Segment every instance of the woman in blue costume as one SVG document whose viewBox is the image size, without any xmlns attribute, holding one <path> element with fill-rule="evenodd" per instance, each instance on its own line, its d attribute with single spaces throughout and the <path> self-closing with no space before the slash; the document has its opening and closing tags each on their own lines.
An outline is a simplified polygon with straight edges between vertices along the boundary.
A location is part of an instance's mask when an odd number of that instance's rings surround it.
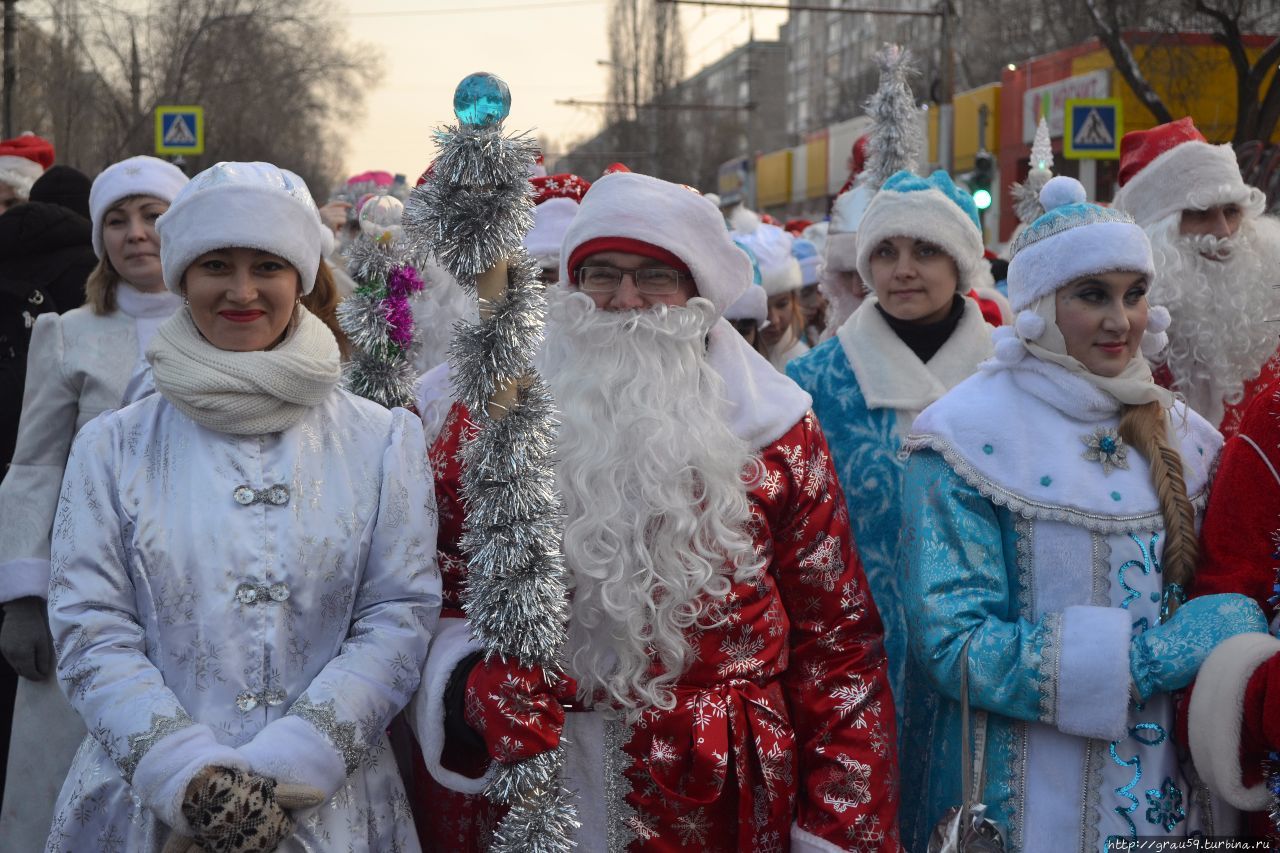
<svg viewBox="0 0 1280 853">
<path fill-rule="evenodd" d="M 1255 602 L 1234 593 L 1183 601 L 1182 589 L 1193 578 L 1197 557 L 1196 525 L 1222 438 L 1207 422 L 1154 383 L 1141 349 L 1160 346 L 1168 314 L 1147 309 L 1146 291 L 1153 264 L 1148 239 L 1127 215 L 1087 203 L 1079 182 L 1059 176 L 1039 194 L 1047 211 L 1015 241 L 1009 273 L 1010 300 L 1019 312 L 1015 327 L 996 332 L 996 358 L 923 413 L 913 424 L 904 494 L 904 584 L 913 659 L 936 691 L 931 702 L 907 708 L 906 749 L 927 751 L 904 756 L 903 830 L 908 849 L 923 849 L 931 826 L 961 798 L 958 689 L 961 655 L 967 653 L 970 703 L 985 734 L 974 739 L 987 758 L 982 797 L 1012 851 L 1096 851 L 1108 849 L 1108 839 L 1228 833 L 1235 814 L 1211 798 L 1173 742 L 1174 692 L 1188 685 L 1211 648 L 1232 635 L 1266 629 Z"/>
<path fill-rule="evenodd" d="M 867 207 L 857 234 L 857 263 L 860 275 L 873 291 L 831 339 L 788 365 L 786 373 L 811 395 L 845 493 L 859 554 L 884 623 L 886 648 L 901 737 L 903 707 L 908 689 L 906 624 L 902 606 L 899 553 L 902 513 L 901 488 L 905 465 L 898 455 L 910 424 L 922 410 L 975 371 L 992 352 L 990 331 L 976 302 L 962 296 L 980 282 L 985 265 L 977 212 L 968 193 L 959 190 L 941 170 L 927 179 L 900 170 L 886 181 Z"/>
</svg>

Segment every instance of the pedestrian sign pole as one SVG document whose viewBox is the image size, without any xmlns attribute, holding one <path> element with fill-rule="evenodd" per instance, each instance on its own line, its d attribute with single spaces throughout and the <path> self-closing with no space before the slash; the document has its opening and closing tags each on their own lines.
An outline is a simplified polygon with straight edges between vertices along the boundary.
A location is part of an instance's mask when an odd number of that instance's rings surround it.
<svg viewBox="0 0 1280 853">
<path fill-rule="evenodd" d="M 202 154 L 204 150 L 204 127 L 202 106 L 157 106 L 155 112 L 155 152 L 160 155 L 184 156 Z"/>
<path fill-rule="evenodd" d="M 1120 142 L 1124 132 L 1122 104 L 1120 98 L 1090 98 L 1086 99 L 1069 99 L 1064 102 L 1063 156 L 1067 159 L 1080 160 L 1080 181 L 1084 185 L 1088 199 L 1096 199 L 1096 161 L 1102 159 L 1120 159 Z"/>
</svg>

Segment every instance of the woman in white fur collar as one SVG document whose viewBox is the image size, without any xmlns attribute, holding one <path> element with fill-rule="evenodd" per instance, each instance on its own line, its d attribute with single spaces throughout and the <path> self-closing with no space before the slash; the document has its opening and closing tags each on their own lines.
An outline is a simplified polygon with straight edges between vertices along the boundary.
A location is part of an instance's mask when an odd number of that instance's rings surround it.
<svg viewBox="0 0 1280 853">
<path fill-rule="evenodd" d="M 959 660 L 967 654 L 970 705 L 985 715 L 985 781 L 980 796 L 1011 850 L 1103 850 L 1109 838 L 1229 833 L 1231 810 L 1212 806 L 1173 746 L 1173 692 L 1186 686 L 1209 651 L 1224 638 L 1265 627 L 1257 605 L 1242 595 L 1219 595 L 1181 603 L 1196 566 L 1196 520 L 1222 438 L 1205 421 L 1154 383 L 1140 347 L 1158 345 L 1167 318 L 1147 309 L 1146 288 L 1153 269 L 1148 239 L 1127 215 L 1085 203 L 1083 188 L 1071 178 L 1054 178 L 1040 193 L 1047 211 L 1016 240 L 1009 272 L 1010 298 L 1019 315 L 1014 329 L 997 331 L 996 358 L 924 412 L 913 424 L 904 500 L 906 605 L 912 654 L 940 696 L 906 710 L 903 766 L 929 765 L 915 782 L 922 796 L 904 803 L 904 842 L 921 848 L 934 822 L 960 800 L 959 761 L 937 761 L 939 755 L 959 756 Z"/>
<path fill-rule="evenodd" d="M 383 730 L 415 690 L 438 612 L 440 583 L 434 560 L 435 512 L 420 423 L 403 409 L 388 411 L 339 389 L 339 350 L 331 332 L 300 303 L 316 282 L 332 235 L 322 224 L 305 184 L 295 174 L 264 163 L 220 163 L 195 177 L 160 220 L 164 281 L 187 305 L 159 328 L 148 350 L 157 393 L 90 423 L 72 448 L 55 530 L 49 607 L 61 685 L 91 732 L 61 789 L 49 850 L 101 849 L 106 838 L 131 851 L 184 850 L 189 838 L 206 850 L 417 849 L 417 840 Z"/>
</svg>

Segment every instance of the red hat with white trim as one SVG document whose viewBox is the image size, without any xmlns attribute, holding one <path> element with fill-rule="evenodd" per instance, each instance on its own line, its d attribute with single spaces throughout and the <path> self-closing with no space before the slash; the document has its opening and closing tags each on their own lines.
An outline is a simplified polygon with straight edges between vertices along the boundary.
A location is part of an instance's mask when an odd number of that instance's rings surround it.
<svg viewBox="0 0 1280 853">
<path fill-rule="evenodd" d="M 0 182 L 7 184 L 13 188 L 16 194 L 25 199 L 29 196 L 31 186 L 49 166 L 53 164 L 55 155 L 53 145 L 45 139 L 30 133 L 26 133 L 0 142 Z"/>
<path fill-rule="evenodd" d="M 1261 192 L 1245 183 L 1241 175 L 1235 152 L 1230 144 L 1211 145 L 1198 130 L 1189 116 L 1151 129 L 1126 133 L 1122 139 L 1118 179 L 1120 186 L 1114 200 L 1115 206 L 1131 215 L 1139 225 L 1147 226 L 1184 209 L 1202 210 L 1224 204 L 1256 205 Z"/>
<path fill-rule="evenodd" d="M 560 248 L 570 224 L 577 213 L 581 200 L 591 185 L 588 181 L 570 172 L 553 175 L 531 178 L 530 182 L 534 188 L 535 220 L 534 226 L 525 236 L 524 244 L 531 257 L 543 268 L 559 267 Z"/>
</svg>

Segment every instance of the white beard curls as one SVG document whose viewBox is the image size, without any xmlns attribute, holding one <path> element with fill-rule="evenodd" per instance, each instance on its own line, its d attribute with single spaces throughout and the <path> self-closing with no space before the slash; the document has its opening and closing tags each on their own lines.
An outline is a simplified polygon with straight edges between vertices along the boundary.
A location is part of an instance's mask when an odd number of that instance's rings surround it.
<svg viewBox="0 0 1280 853">
<path fill-rule="evenodd" d="M 712 303 L 696 297 L 686 307 L 627 312 L 600 312 L 585 294 L 554 291 L 538 368 L 555 394 L 561 421 L 557 446 L 557 476 L 565 504 L 564 554 L 572 576 L 573 599 L 568 649 L 568 672 L 577 680 L 580 699 L 589 706 L 601 698 L 634 714 L 649 708 L 671 709 L 676 701 L 670 689 L 694 655 L 684 631 L 715 619 L 715 605 L 726 597 L 733 581 L 752 582 L 762 569 L 749 528 L 748 475 L 759 468 L 747 444 L 732 433 L 723 414 L 724 384 L 706 360 L 706 336 L 716 317 Z"/>
<path fill-rule="evenodd" d="M 1184 394 L 1189 405 L 1216 425 L 1222 419 L 1224 404 L 1237 404 L 1243 399 L 1245 382 L 1257 376 L 1267 360 L 1276 352 L 1278 340 L 1274 321 L 1280 317 L 1280 294 L 1268 276 L 1263 276 L 1263 254 L 1254 220 L 1247 217 L 1234 237 L 1226 241 L 1207 236 L 1179 236 L 1179 213 L 1147 228 L 1152 244 L 1156 273 L 1150 292 L 1151 305 L 1163 305 L 1170 311 L 1169 347 L 1154 360 L 1168 366 L 1174 378 L 1174 389 Z M 1222 259 L 1213 261 L 1202 256 L 1202 252 Z"/>
</svg>

